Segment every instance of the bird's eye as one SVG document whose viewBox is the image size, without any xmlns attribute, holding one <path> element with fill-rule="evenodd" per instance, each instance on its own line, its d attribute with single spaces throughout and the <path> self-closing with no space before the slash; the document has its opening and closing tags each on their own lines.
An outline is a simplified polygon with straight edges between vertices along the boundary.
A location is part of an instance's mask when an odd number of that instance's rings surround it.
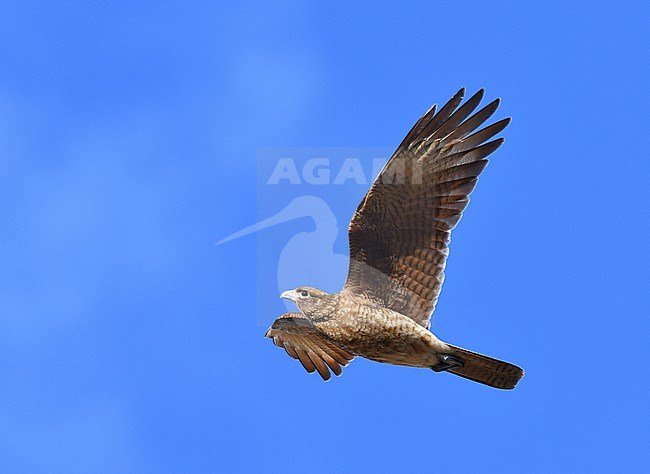
<svg viewBox="0 0 650 474">
<path fill-rule="evenodd" d="M 309 292 L 305 290 L 302 290 L 300 293 L 301 297 L 307 297 L 309 296 Z"/>
</svg>

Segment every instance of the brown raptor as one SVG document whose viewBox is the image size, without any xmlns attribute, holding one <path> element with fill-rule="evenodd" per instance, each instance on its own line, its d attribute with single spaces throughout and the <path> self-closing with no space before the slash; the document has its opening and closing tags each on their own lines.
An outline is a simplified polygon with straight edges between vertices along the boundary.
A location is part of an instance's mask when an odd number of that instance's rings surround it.
<svg viewBox="0 0 650 474">
<path fill-rule="evenodd" d="M 480 174 L 488 163 L 487 157 L 503 143 L 503 138 L 490 140 L 510 123 L 509 117 L 480 128 L 499 106 L 499 98 L 474 113 L 484 95 L 482 89 L 461 105 L 465 91 L 464 87 L 436 113 L 436 104 L 419 119 L 381 171 L 357 209 L 349 225 L 350 261 L 348 275 L 343 290 L 335 295 L 310 287 L 302 287 L 282 293 L 281 297 L 294 301 L 301 312 L 286 313 L 277 319 L 265 334 L 292 357 L 299 360 L 309 373 L 317 371 L 325 381 L 331 377 L 330 370 L 340 376 L 343 367 L 357 356 L 385 363 L 425 368 L 447 372 L 500 389 L 512 389 L 523 376 L 523 370 L 515 365 L 472 352 L 443 342 L 429 330 L 430 322 L 442 286 L 451 232 L 460 219 Z"/>
</svg>

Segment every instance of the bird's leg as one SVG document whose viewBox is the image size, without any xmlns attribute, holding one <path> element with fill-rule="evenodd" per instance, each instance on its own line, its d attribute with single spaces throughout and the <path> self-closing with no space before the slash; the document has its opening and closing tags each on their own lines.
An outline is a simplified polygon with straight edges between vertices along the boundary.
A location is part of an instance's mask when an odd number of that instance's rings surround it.
<svg viewBox="0 0 650 474">
<path fill-rule="evenodd" d="M 440 372 L 445 371 L 451 368 L 458 367 L 462 367 L 465 363 L 460 359 L 451 355 L 445 354 L 438 354 L 440 361 L 439 363 L 431 367 L 433 371 Z"/>
</svg>

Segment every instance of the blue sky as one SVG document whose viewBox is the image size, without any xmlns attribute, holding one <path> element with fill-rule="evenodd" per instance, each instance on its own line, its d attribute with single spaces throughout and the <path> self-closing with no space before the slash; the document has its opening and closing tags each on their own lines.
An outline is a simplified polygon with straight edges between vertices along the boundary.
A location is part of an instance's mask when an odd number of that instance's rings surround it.
<svg viewBox="0 0 650 474">
<path fill-rule="evenodd" d="M 305 3 L 115 2 L 1 2 L 0 7 L 0 357 L 0 471 L 7 472 L 212 472 L 217 470 L 295 472 L 442 470 L 457 472 L 639 471 L 646 466 L 650 442 L 648 282 L 649 69 L 648 32 L 650 9 L 645 2 L 580 3 L 460 2 L 369 3 L 329 6 Z M 497 117 L 513 116 L 504 146 L 494 155 L 453 238 L 447 276 L 432 328 L 444 340 L 520 364 L 527 374 L 514 392 L 496 391 L 444 374 L 355 360 L 340 377 L 325 384 L 261 336 L 284 307 L 278 296 L 278 256 L 290 239 L 315 227 L 309 218 L 298 218 L 217 246 L 215 242 L 281 210 L 293 196 L 318 195 L 335 214 L 340 232 L 333 243 L 335 254 L 346 254 L 345 227 L 366 187 L 303 184 L 282 194 L 263 185 L 264 150 L 310 150 L 349 150 L 365 164 L 398 144 L 412 124 L 435 101 L 444 102 L 462 85 L 504 99 Z M 328 270 L 302 259 L 305 275 L 341 286 L 345 270 Z"/>
</svg>

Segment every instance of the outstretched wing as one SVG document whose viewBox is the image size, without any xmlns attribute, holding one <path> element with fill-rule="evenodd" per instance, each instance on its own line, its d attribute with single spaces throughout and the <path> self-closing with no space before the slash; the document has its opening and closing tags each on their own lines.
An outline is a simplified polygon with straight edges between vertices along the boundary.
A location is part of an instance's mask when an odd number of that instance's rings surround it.
<svg viewBox="0 0 650 474">
<path fill-rule="evenodd" d="M 305 369 L 310 373 L 317 371 L 325 382 L 331 378 L 330 370 L 338 376 L 342 375 L 342 367 L 347 366 L 354 356 L 337 345 L 321 333 L 301 313 L 289 312 L 276 319 L 264 336 L 273 339 L 275 345 L 284 348 L 291 357 L 299 360 Z"/>
<path fill-rule="evenodd" d="M 451 232 L 459 221 L 480 174 L 487 164 L 487 157 L 503 143 L 503 139 L 488 141 L 507 126 L 511 119 L 504 119 L 475 132 L 496 110 L 500 102 L 498 98 L 471 116 L 483 97 L 484 90 L 480 90 L 460 107 L 465 91 L 463 87 L 437 114 L 435 105 L 417 122 L 382 170 L 357 209 L 349 227 L 350 262 L 348 276 L 343 291 L 364 296 L 375 303 L 407 315 L 427 329 L 442 286 Z"/>
</svg>

